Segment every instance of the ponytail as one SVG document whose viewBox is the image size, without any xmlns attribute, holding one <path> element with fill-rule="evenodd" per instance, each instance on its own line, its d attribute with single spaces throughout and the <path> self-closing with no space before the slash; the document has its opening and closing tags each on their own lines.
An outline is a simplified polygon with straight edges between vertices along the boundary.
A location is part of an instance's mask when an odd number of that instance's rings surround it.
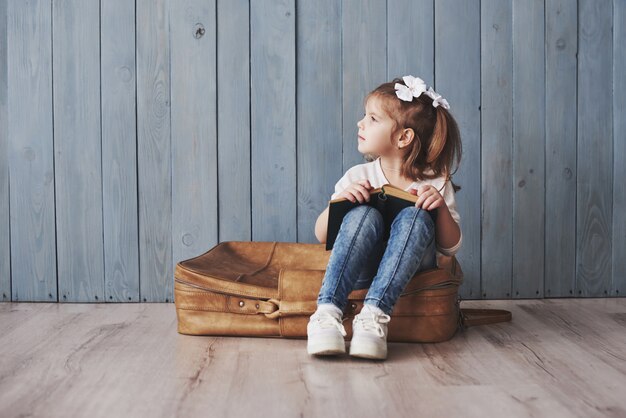
<svg viewBox="0 0 626 418">
<path fill-rule="evenodd" d="M 443 150 L 446 144 L 447 134 L 447 119 L 444 110 L 440 107 L 436 107 L 436 122 L 434 130 L 428 151 L 427 158 L 427 163 L 431 163 L 437 159 Z"/>
</svg>

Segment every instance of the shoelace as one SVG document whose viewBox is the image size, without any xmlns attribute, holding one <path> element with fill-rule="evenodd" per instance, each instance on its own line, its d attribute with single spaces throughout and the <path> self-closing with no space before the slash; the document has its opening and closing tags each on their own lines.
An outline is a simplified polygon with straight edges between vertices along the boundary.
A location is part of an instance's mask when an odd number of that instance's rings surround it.
<svg viewBox="0 0 626 418">
<path fill-rule="evenodd" d="M 374 331 L 378 336 L 383 337 L 384 335 L 384 331 L 381 325 L 390 321 L 390 316 L 386 314 L 382 314 L 367 312 L 362 312 L 353 318 L 356 324 L 357 323 L 361 326 L 366 330 L 370 331 Z"/>
<path fill-rule="evenodd" d="M 325 327 L 330 327 L 335 326 L 340 331 L 343 336 L 346 336 L 347 334 L 343 325 L 343 321 L 347 318 L 342 319 L 340 323 L 335 316 L 328 312 L 321 312 L 316 315 L 314 319 L 321 325 Z"/>
</svg>

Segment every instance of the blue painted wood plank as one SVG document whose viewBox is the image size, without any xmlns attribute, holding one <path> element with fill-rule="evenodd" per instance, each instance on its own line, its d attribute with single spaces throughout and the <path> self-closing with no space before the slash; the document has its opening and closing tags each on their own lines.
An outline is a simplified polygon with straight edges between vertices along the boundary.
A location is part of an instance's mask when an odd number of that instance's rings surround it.
<svg viewBox="0 0 626 418">
<path fill-rule="evenodd" d="M 389 81 L 396 77 L 401 77 L 407 74 L 422 78 L 429 85 L 435 85 L 435 2 L 431 0 L 387 0 L 387 17 L 386 21 L 387 29 L 387 77 Z M 449 6 L 437 6 L 437 10 L 445 13 Z"/>
<path fill-rule="evenodd" d="M 482 230 L 481 269 L 482 276 L 481 289 L 481 298 L 508 298 L 516 295 L 511 295 L 513 219 L 512 185 L 513 172 L 512 165 L 512 71 L 512 0 L 482 0 L 481 5 L 481 165 L 482 205 L 481 226 Z"/>
<path fill-rule="evenodd" d="M 577 0 L 547 0 L 545 8 L 545 75 L 546 79 L 545 94 L 546 111 L 545 115 L 546 123 L 545 151 L 546 156 L 545 179 L 545 268 L 544 297 L 572 297 L 575 281 L 576 225 L 576 178 L 576 126 L 577 32 Z"/>
<path fill-rule="evenodd" d="M 612 29 L 613 18 L 611 1 L 579 0 L 578 8 L 579 32 L 578 66 L 577 181 L 576 283 L 575 292 L 576 296 L 603 296 L 605 291 L 612 288 L 612 237 L 613 139 L 613 125 L 612 110 L 613 96 L 612 52 L 613 48 Z"/>
<path fill-rule="evenodd" d="M 9 174 L 9 161 L 8 157 L 9 147 L 8 124 L 8 97 L 7 72 L 8 68 L 7 53 L 7 1 L 0 1 L 0 301 L 11 301 L 10 242 L 10 235 Z"/>
<path fill-rule="evenodd" d="M 298 242 L 319 243 L 314 233 L 316 220 L 320 214 L 327 206 L 334 189 L 334 185 L 343 174 L 342 167 L 342 104 L 341 99 L 342 81 L 341 52 L 341 2 L 336 0 L 322 0 L 314 2 L 302 2 L 298 4 L 297 21 L 297 91 L 297 144 Z"/>
<path fill-rule="evenodd" d="M 613 221 L 612 225 L 613 237 L 612 249 L 613 273 L 611 290 L 609 295 L 622 296 L 626 293 L 626 248 L 626 192 L 626 164 L 623 163 L 626 159 L 626 50 L 624 46 L 626 42 L 626 1 L 616 1 L 613 5 L 613 97 L 613 169 Z"/>
<path fill-rule="evenodd" d="M 219 241 L 238 240 L 252 240 L 251 187 L 250 76 L 250 6 L 248 0 L 218 0 L 217 7 L 217 108 L 218 195 L 213 194 L 218 200 Z"/>
<path fill-rule="evenodd" d="M 513 1 L 513 24 L 512 28 L 513 50 L 513 268 L 512 282 L 513 298 L 530 298 L 543 297 L 544 289 L 544 251 L 545 195 L 545 68 L 544 0 L 517 1 Z"/>
<path fill-rule="evenodd" d="M 170 89 L 169 4 L 167 0 L 141 0 L 136 2 L 137 66 L 138 194 L 139 222 L 140 288 L 141 301 L 157 302 L 172 301 L 173 295 L 172 213 L 170 105 Z"/>
<path fill-rule="evenodd" d="M 105 302 L 104 284 L 101 144 L 100 74 L 100 35 L 92 29 L 99 26 L 99 2 L 95 0 L 83 1 L 78 0 L 64 3 L 53 2 L 53 82 L 56 215 L 59 299 L 64 302 Z"/>
<path fill-rule="evenodd" d="M 461 264 L 464 274 L 464 281 L 458 292 L 464 299 L 479 298 L 481 282 L 481 232 L 480 227 L 481 205 L 481 179 L 480 166 L 481 162 L 480 133 L 481 68 L 480 51 L 481 44 L 480 31 L 480 2 L 476 0 L 459 3 L 453 0 L 437 1 L 435 12 L 435 77 L 436 83 L 435 90 L 446 98 L 450 105 L 450 111 L 460 128 L 463 155 L 457 171 L 453 176 L 453 182 L 462 187 L 456 194 L 457 209 L 461 218 L 461 227 L 463 234 L 463 244 L 456 256 Z"/>
<path fill-rule="evenodd" d="M 364 156 L 358 150 L 358 131 L 357 122 L 362 118 L 365 111 L 363 102 L 366 95 L 387 80 L 386 2 L 378 0 L 344 0 L 342 6 L 342 53 L 343 71 L 342 80 L 343 126 L 342 130 L 343 148 L 343 173 L 355 165 L 365 162 Z"/>
<path fill-rule="evenodd" d="M 296 238 L 296 174 L 295 79 L 296 72 L 295 57 L 295 0 L 252 0 L 250 9 L 251 61 L 251 147 L 252 159 L 251 163 L 252 183 L 252 240 L 257 241 L 271 241 L 275 240 L 294 242 Z"/>
<path fill-rule="evenodd" d="M 216 1 L 192 0 L 181 0 L 172 4 L 170 10 L 170 43 L 176 46 L 171 52 L 171 95 L 172 101 L 171 116 L 172 158 L 172 212 L 173 264 L 202 254 L 218 243 L 218 215 L 216 193 L 218 189 L 217 169 L 216 72 Z"/>
<path fill-rule="evenodd" d="M 8 3 L 7 15 L 8 99 L 11 104 L 8 108 L 8 123 L 10 178 L 11 285 L 12 301 L 57 301 L 57 280 L 54 191 L 55 187 L 52 108 L 52 43 L 50 38 L 52 21 L 50 1 L 29 2 L 13 1 Z"/>
<path fill-rule="evenodd" d="M 136 88 L 135 47 L 135 3 L 122 0 L 113 0 L 101 3 L 101 83 L 102 105 L 102 166 L 104 249 L 105 275 L 105 293 L 107 302 L 139 302 L 139 265 L 137 185 Z"/>
</svg>

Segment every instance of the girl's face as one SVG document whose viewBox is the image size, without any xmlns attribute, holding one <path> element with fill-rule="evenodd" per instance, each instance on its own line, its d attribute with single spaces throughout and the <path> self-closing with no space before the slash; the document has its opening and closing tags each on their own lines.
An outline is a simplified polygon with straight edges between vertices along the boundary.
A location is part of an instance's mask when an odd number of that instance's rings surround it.
<svg viewBox="0 0 626 418">
<path fill-rule="evenodd" d="M 367 100 L 364 117 L 357 122 L 358 130 L 358 151 L 363 154 L 368 153 L 379 155 L 386 155 L 391 153 L 394 148 L 392 141 L 392 132 L 394 124 L 393 120 L 387 115 L 379 105 L 377 98 L 373 97 Z"/>
</svg>

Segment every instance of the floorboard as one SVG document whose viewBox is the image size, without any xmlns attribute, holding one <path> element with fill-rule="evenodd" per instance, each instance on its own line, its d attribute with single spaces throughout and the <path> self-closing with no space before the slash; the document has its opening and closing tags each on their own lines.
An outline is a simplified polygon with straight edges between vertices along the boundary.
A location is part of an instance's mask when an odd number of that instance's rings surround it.
<svg viewBox="0 0 626 418">
<path fill-rule="evenodd" d="M 390 343 L 387 361 L 375 361 L 344 356 L 315 358 L 306 353 L 306 340 L 274 338 L 191 336 L 177 334 L 175 308 L 173 303 L 82 304 L 78 303 L 0 303 L 0 413 L 1 417 L 34 416 L 58 417 L 79 416 L 100 417 L 125 416 L 314 417 L 318 416 L 375 417 L 501 417 L 626 417 L 626 298 L 561 299 L 462 301 L 462 306 L 507 309 L 514 315 L 511 322 L 470 327 L 447 342 L 432 344 Z"/>
</svg>

